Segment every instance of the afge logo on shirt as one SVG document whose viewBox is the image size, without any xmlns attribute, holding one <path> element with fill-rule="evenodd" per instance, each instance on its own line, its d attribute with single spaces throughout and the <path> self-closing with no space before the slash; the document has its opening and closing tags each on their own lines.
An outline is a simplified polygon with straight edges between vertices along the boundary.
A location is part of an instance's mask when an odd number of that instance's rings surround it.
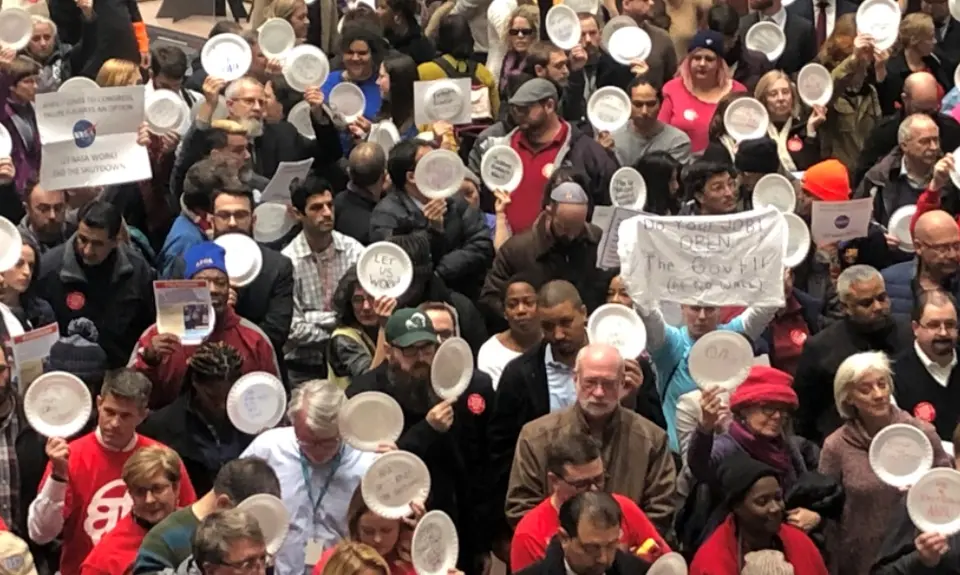
<svg viewBox="0 0 960 575">
<path fill-rule="evenodd" d="M 93 496 L 87 508 L 83 528 L 94 544 L 98 543 L 102 536 L 114 528 L 120 519 L 127 515 L 131 511 L 133 502 L 122 479 L 116 479 L 102 486 Z"/>
<path fill-rule="evenodd" d="M 94 143 L 96 136 L 96 126 L 87 120 L 78 120 L 73 127 L 73 138 L 78 148 L 86 148 L 90 146 Z"/>
</svg>

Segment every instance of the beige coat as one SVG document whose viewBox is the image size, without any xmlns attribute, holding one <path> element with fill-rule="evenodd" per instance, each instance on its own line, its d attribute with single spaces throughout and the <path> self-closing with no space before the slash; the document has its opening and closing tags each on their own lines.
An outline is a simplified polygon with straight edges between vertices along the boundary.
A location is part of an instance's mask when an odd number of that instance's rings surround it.
<svg viewBox="0 0 960 575">
<path fill-rule="evenodd" d="M 648 420 L 632 411 L 621 407 L 616 411 L 605 432 L 602 443 L 602 455 L 606 476 L 606 490 L 626 496 L 634 500 L 659 529 L 664 529 L 671 524 L 675 508 L 673 497 L 676 483 L 676 472 L 673 458 L 669 450 L 665 432 Z M 574 432 L 590 433 L 580 407 L 575 406 L 546 415 L 528 423 L 523 427 L 518 440 L 510 477 L 505 507 L 508 522 L 515 527 L 520 518 L 548 496 L 546 461 L 546 447 L 563 434 Z"/>
<path fill-rule="evenodd" d="M 831 73 L 834 81 L 834 95 L 824 124 L 820 129 L 822 158 L 830 157 L 838 159 L 847 166 L 855 166 L 866 139 L 881 116 L 881 109 L 875 87 L 871 86 L 861 93 L 851 95 L 846 90 L 855 75 L 857 63 L 853 55 L 841 62 Z"/>
</svg>

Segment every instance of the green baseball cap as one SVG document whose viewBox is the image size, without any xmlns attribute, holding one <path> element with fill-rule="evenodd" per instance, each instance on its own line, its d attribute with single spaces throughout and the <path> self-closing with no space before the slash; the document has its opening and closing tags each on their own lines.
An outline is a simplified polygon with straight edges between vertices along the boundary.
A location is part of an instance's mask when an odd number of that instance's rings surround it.
<svg viewBox="0 0 960 575">
<path fill-rule="evenodd" d="M 394 312 L 389 318 L 385 327 L 385 336 L 388 343 L 393 346 L 402 348 L 407 347 L 423 342 L 439 343 L 431 319 L 423 312 L 414 308 L 403 308 Z"/>
</svg>

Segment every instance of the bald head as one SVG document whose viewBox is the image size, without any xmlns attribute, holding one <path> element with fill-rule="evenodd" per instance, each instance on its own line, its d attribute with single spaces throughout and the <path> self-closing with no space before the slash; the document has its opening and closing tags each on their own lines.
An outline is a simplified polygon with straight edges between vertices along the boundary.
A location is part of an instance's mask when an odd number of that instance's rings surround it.
<svg viewBox="0 0 960 575">
<path fill-rule="evenodd" d="M 386 167 L 386 155 L 379 143 L 365 142 L 356 146 L 352 151 L 349 157 L 349 164 L 348 168 L 351 181 L 357 186 L 365 189 L 381 183 Z"/>
<path fill-rule="evenodd" d="M 958 267 L 958 256 L 960 256 L 960 228 L 950 214 L 941 210 L 935 210 L 922 214 L 917 220 L 914 231 L 914 242 L 923 272 L 941 278 L 956 272 Z"/>
<path fill-rule="evenodd" d="M 594 343 L 583 347 L 577 355 L 575 367 L 575 378 L 578 404 L 583 412 L 591 419 L 604 419 L 615 412 L 625 391 L 625 362 L 617 349 L 608 344 Z"/>
<path fill-rule="evenodd" d="M 601 366 L 610 367 L 621 372 L 624 368 L 624 361 L 621 355 L 617 349 L 611 345 L 604 343 L 592 343 L 582 348 L 577 356 L 576 363 L 576 371 L 581 371 L 595 368 Z"/>
<path fill-rule="evenodd" d="M 960 240 L 960 230 L 953 216 L 947 212 L 942 210 L 934 210 L 922 214 L 917 220 L 914 231 L 914 240 L 926 243 L 936 243 L 944 239 L 952 241 L 956 241 Z"/>
<path fill-rule="evenodd" d="M 938 96 L 938 85 L 934 76 L 927 72 L 916 72 L 909 75 L 904 82 L 902 97 L 905 108 L 907 114 L 936 112 L 939 108 L 940 100 Z"/>
</svg>

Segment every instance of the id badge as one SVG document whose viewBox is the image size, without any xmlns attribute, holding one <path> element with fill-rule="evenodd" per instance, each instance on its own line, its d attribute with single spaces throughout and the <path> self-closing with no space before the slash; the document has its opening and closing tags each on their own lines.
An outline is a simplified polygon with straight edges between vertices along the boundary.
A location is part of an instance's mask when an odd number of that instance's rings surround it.
<svg viewBox="0 0 960 575">
<path fill-rule="evenodd" d="M 305 551 L 305 564 L 309 566 L 315 566 L 320 560 L 324 551 L 324 547 L 322 543 L 315 539 L 310 539 L 307 544 Z"/>
</svg>

